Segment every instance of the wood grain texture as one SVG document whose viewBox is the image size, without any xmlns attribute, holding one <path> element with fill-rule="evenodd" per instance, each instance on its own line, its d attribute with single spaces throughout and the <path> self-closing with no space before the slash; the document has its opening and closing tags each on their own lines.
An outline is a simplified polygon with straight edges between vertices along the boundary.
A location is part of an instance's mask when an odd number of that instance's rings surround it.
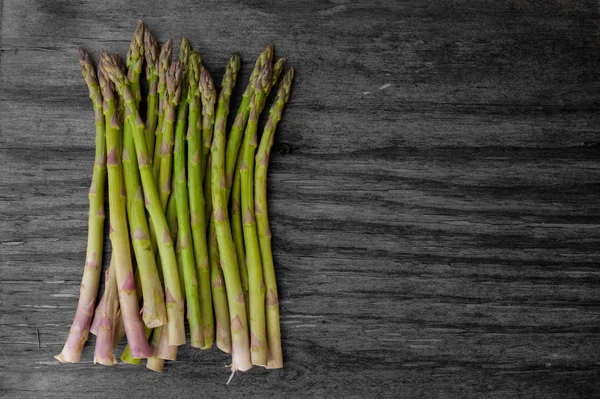
<svg viewBox="0 0 600 399">
<path fill-rule="evenodd" d="M 140 2 L 3 0 L 0 8 L 0 396 L 10 398 L 149 397 L 197 397 L 201 392 L 213 397 L 585 398 L 600 397 L 600 78 L 600 32 L 596 2 L 584 0 L 376 1 L 197 2 L 189 0 Z M 245 63 L 240 80 L 246 82 L 255 55 L 270 41 L 297 71 L 294 89 L 277 134 L 268 178 L 274 254 L 279 279 L 285 368 L 279 371 L 254 370 L 237 376 L 228 387 L 227 355 L 185 347 L 162 375 L 120 364 L 111 369 L 91 365 L 93 345 L 86 346 L 81 365 L 59 365 L 52 356 L 60 351 L 74 314 L 85 251 L 88 187 L 93 162 L 94 116 L 77 63 L 77 46 L 82 45 L 97 54 L 102 47 L 124 54 L 138 18 L 143 19 L 161 41 L 186 34 L 218 81 L 230 54 L 238 51 Z M 244 83 L 234 91 L 238 100 Z"/>
</svg>

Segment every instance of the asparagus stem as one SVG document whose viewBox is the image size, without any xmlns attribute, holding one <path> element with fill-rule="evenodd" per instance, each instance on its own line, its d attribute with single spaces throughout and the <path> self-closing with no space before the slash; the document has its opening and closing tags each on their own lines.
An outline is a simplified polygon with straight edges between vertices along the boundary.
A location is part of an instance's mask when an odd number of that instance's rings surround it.
<svg viewBox="0 0 600 399">
<path fill-rule="evenodd" d="M 168 338 L 167 331 L 162 326 L 153 330 L 152 348 L 153 352 L 153 356 L 148 359 L 146 367 L 154 371 L 162 371 L 164 367 L 164 359 L 159 358 L 159 345 L 164 340 L 168 346 Z M 178 228 L 176 206 L 176 200 L 175 196 L 171 196 L 169 199 L 165 216 L 166 217 L 170 236 L 175 243 L 177 241 Z M 179 269 L 179 257 L 176 249 L 176 255 L 178 267 Z M 184 290 L 183 283 L 180 278 L 181 289 L 183 293 Z"/>
<path fill-rule="evenodd" d="M 148 358 L 146 367 L 151 370 L 158 372 L 162 372 L 164 368 L 164 359 L 157 358 L 157 353 L 159 344 L 162 337 L 163 328 L 162 326 L 157 328 L 152 331 L 152 342 L 151 346 L 153 353 L 152 357 Z"/>
<path fill-rule="evenodd" d="M 125 331 L 123 323 L 120 307 L 119 308 L 117 312 L 115 327 L 115 332 L 113 342 L 113 349 L 117 347 L 121 342 L 125 336 Z"/>
<path fill-rule="evenodd" d="M 273 57 L 273 47 L 270 43 L 260 54 L 256 61 L 247 86 L 242 96 L 242 100 L 239 107 L 227 140 L 225 159 L 225 171 L 227 182 L 227 199 L 229 198 L 231 187 L 233 183 L 234 169 L 235 171 L 239 151 L 242 140 L 245 125 L 246 125 L 249 113 L 249 104 L 255 90 L 255 80 L 261 70 L 266 64 L 270 64 Z"/>
<path fill-rule="evenodd" d="M 106 149 L 102 97 L 91 57 L 85 49 L 79 48 L 79 62 L 84 79 L 87 85 L 94 109 L 96 130 L 96 138 L 95 159 L 89 195 L 89 211 L 86 259 L 81 284 L 80 294 L 76 313 L 66 341 L 61 353 L 54 357 L 61 362 L 79 362 L 83 347 L 88 338 L 90 326 L 94 313 L 94 308 L 99 285 L 102 263 L 104 214 L 104 196 L 106 176 Z"/>
<path fill-rule="evenodd" d="M 239 169 L 240 169 L 242 160 L 242 154 L 241 151 L 238 155 L 238 159 L 233 182 L 231 194 L 231 224 L 239 270 L 246 307 L 248 314 L 250 310 L 248 277 L 248 271 L 246 259 L 246 254 L 243 233 L 241 207 L 241 177 Z"/>
<path fill-rule="evenodd" d="M 249 292 L 251 352 L 252 364 L 266 366 L 267 362 L 267 344 L 265 324 L 265 288 L 263 280 L 261 260 L 254 214 L 254 162 L 255 150 L 258 142 L 257 131 L 258 120 L 268 91 L 271 86 L 272 66 L 269 61 L 261 70 L 255 81 L 255 91 L 249 106 L 250 112 L 241 149 L 242 159 L 240 167 L 241 193 L 241 207 L 243 214 L 243 232 L 247 263 Z"/>
<path fill-rule="evenodd" d="M 167 82 L 167 74 L 170 68 L 172 57 L 172 39 L 170 39 L 162 46 L 157 65 L 157 71 L 159 78 L 157 87 L 158 109 L 158 119 L 155 134 L 155 145 L 153 153 L 153 170 L 155 178 L 158 182 L 158 176 L 160 168 L 160 161 L 159 154 L 162 141 L 163 131 L 163 124 L 165 105 L 168 101 Z"/>
<path fill-rule="evenodd" d="M 205 215 L 209 216 L 205 219 L 206 228 L 210 227 L 209 226 L 210 221 L 212 218 L 212 212 L 213 208 L 212 207 L 211 182 L 211 178 L 212 172 L 211 174 L 212 164 L 212 158 L 211 154 L 208 154 L 208 159 L 206 163 L 207 167 L 204 177 L 203 182 L 203 189 L 205 200 Z"/>
<path fill-rule="evenodd" d="M 145 211 L 144 201 L 137 160 L 135 156 L 135 145 L 133 137 L 131 124 L 125 123 L 123 129 L 123 153 L 122 160 L 124 180 L 127 198 L 127 211 L 133 247 L 138 267 L 137 272 L 140 276 L 143 301 L 143 319 L 147 327 L 153 328 L 167 323 L 167 318 L 164 300 L 164 293 L 159 278 L 153 249 L 150 240 L 150 234 Z M 140 21 L 132 39 L 128 56 L 129 73 L 128 81 L 133 90 L 135 86 L 139 91 L 139 78 L 143 62 L 141 55 L 143 49 L 138 46 L 142 43 L 143 25 Z"/>
<path fill-rule="evenodd" d="M 202 184 L 202 166 L 204 162 L 202 155 L 202 120 L 200 116 L 200 91 L 198 85 L 202 68 L 200 55 L 196 52 L 192 52 L 190 59 L 190 65 L 188 77 L 188 94 L 189 110 L 187 144 L 187 160 L 188 188 L 191 228 L 195 263 L 199 286 L 199 296 L 203 328 L 204 342 L 202 349 L 207 349 L 212 347 L 214 339 L 214 319 L 210 280 L 210 273 L 205 223 L 206 217 L 204 206 L 204 196 Z M 208 87 L 203 89 L 208 92 Z"/>
<path fill-rule="evenodd" d="M 144 28 L 144 46 L 146 65 L 146 76 L 149 88 L 147 100 L 147 111 L 145 128 L 146 140 L 150 157 L 152 158 L 154 153 L 154 144 L 158 113 L 157 114 L 158 100 L 158 83 L 159 75 L 157 65 L 159 53 L 157 40 L 147 27 Z"/>
<path fill-rule="evenodd" d="M 178 242 L 180 249 L 183 277 L 185 288 L 187 311 L 187 318 L 190 331 L 191 346 L 201 348 L 204 344 L 204 336 L 199 297 L 199 287 L 196 270 L 192 238 L 188 192 L 187 187 L 186 169 L 185 136 L 189 101 L 181 101 L 179 105 L 175 138 L 174 161 L 175 192 L 178 226 Z"/>
<path fill-rule="evenodd" d="M 291 68 L 280 83 L 276 99 L 270 110 L 268 120 L 265 126 L 258 150 L 255 159 L 255 182 L 256 220 L 266 293 L 266 321 L 268 348 L 267 368 L 283 368 L 283 362 L 281 342 L 278 299 L 276 279 L 271 248 L 271 233 L 268 219 L 267 196 L 267 171 L 270 153 L 273 143 L 274 135 L 277 125 L 281 118 L 284 107 L 289 98 L 295 69 Z"/>
<path fill-rule="evenodd" d="M 231 324 L 232 344 L 232 370 L 238 370 L 245 371 L 251 368 L 246 310 L 243 295 L 228 215 L 226 192 L 226 184 L 224 170 L 226 121 L 228 115 L 231 92 L 235 84 L 240 64 L 240 58 L 235 54 L 230 60 L 225 73 L 219 98 L 215 119 L 215 126 L 211 148 L 212 160 L 211 192 L 214 210 L 213 216 L 222 268 L 226 287 Z"/>
<path fill-rule="evenodd" d="M 206 68 L 202 68 L 199 80 L 199 89 L 202 107 L 202 127 L 201 150 L 201 155 L 202 163 L 200 164 L 201 170 L 201 177 L 203 180 L 209 168 L 207 165 L 208 164 L 215 120 L 215 106 L 217 98 L 217 94 L 213 79 L 210 73 Z M 207 216 L 210 212 L 210 207 L 206 214 Z M 207 192 L 206 188 L 203 192 Z M 206 201 L 210 200 L 208 197 Z"/>
<path fill-rule="evenodd" d="M 116 316 L 119 305 L 117 291 L 115 257 L 111 257 L 111 264 L 105 275 L 105 289 L 103 297 L 104 301 L 97 307 L 96 317 L 98 317 L 97 336 L 95 346 L 94 359 L 94 363 L 99 363 L 108 366 L 114 365 L 116 361 L 113 351 L 114 345 L 113 346 L 114 331 Z"/>
<path fill-rule="evenodd" d="M 139 308 L 136 296 L 136 291 L 129 242 L 129 236 L 127 224 L 125 190 L 123 182 L 121 159 L 121 150 L 119 146 L 119 134 L 120 126 L 115 105 L 115 98 L 111 87 L 107 84 L 104 93 L 104 108 L 106 129 L 107 163 L 109 190 L 110 222 L 110 235 L 115 263 L 115 273 L 120 305 L 127 339 L 132 349 L 133 357 L 143 358 L 151 355 L 151 351 L 144 334 L 143 327 L 139 314 Z M 105 61 L 106 57 L 110 58 L 107 52 L 103 52 L 102 59 L 103 73 L 108 76 L 111 72 Z M 111 58 L 113 70 L 121 72 L 115 61 Z"/>
<path fill-rule="evenodd" d="M 144 59 L 144 23 L 140 20 L 132 37 L 126 59 L 127 67 L 127 77 L 130 83 L 131 90 L 135 97 L 136 106 L 140 106 L 141 98 L 140 75 L 143 69 Z"/>
<path fill-rule="evenodd" d="M 121 354 L 120 358 L 123 362 L 134 365 L 139 365 L 141 362 L 139 358 L 133 358 L 130 345 L 126 345 L 126 346 Z M 139 265 L 134 274 L 135 281 L 136 287 L 136 295 L 139 304 L 142 300 L 142 283 L 139 271 Z M 151 329 L 144 325 L 144 330 L 147 340 L 150 336 Z"/>
<path fill-rule="evenodd" d="M 145 139 L 144 127 L 125 77 L 114 65 L 114 61 L 107 52 L 103 52 L 102 57 L 106 59 L 105 68 L 109 77 L 116 85 L 126 102 L 127 120 L 132 126 L 137 158 L 141 176 L 142 186 L 145 197 L 146 207 L 152 219 L 155 231 L 162 232 L 162 236 L 157 243 L 160 255 L 166 290 L 165 290 L 168 320 L 169 342 L 173 345 L 180 345 L 185 343 L 185 333 L 183 319 L 183 304 L 175 255 L 172 240 L 168 230 L 165 216 L 160 205 L 160 199 L 152 171 Z"/>
<path fill-rule="evenodd" d="M 176 114 L 176 109 L 181 96 L 181 82 L 183 70 L 183 66 L 180 60 L 172 64 L 167 75 L 167 83 L 168 101 L 165 106 L 163 124 L 162 140 L 158 154 L 160 162 L 158 181 L 158 185 L 161 203 L 163 211 L 166 209 L 168 199 L 171 193 L 171 188 L 174 138 L 174 126 Z"/>
<path fill-rule="evenodd" d="M 212 201 L 210 201 L 210 207 L 206 213 L 209 217 L 208 234 L 208 250 L 210 270 L 210 280 L 212 296 L 216 325 L 216 344 L 219 349 L 226 353 L 231 353 L 231 334 L 227 294 L 225 288 L 217 241 L 214 221 L 212 215 Z M 205 196 L 208 203 L 212 197 L 211 183 L 212 169 L 212 164 L 211 155 L 209 154 L 205 179 L 204 178 Z"/>
</svg>

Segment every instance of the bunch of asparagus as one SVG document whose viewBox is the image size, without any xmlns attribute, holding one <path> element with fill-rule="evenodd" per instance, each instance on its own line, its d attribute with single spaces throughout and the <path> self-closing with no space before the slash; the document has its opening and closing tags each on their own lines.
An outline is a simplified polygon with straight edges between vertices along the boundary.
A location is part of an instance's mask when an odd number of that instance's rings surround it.
<svg viewBox="0 0 600 399">
<path fill-rule="evenodd" d="M 123 362 L 140 365 L 140 359 L 147 358 L 147 368 L 162 372 L 165 360 L 175 360 L 178 346 L 186 343 L 185 318 L 188 326 L 191 346 L 203 349 L 212 348 L 214 340 L 219 349 L 232 355 L 232 370 L 246 371 L 254 365 L 279 369 L 283 365 L 281 345 L 277 288 L 272 255 L 267 205 L 266 176 L 275 131 L 290 93 L 294 72 L 291 67 L 282 78 L 260 140 L 258 134 L 258 121 L 270 92 L 283 72 L 285 59 L 273 63 L 273 46 L 267 46 L 258 57 L 228 136 L 227 125 L 230 100 L 240 67 L 240 58 L 235 54 L 229 60 L 219 93 L 197 50 L 192 49 L 186 39 L 182 39 L 178 61 L 172 59 L 172 40 L 167 41 L 160 50 L 156 39 L 140 20 L 131 41 L 125 65 L 118 55 L 102 51 L 96 74 L 90 54 L 81 47 L 79 51 L 79 62 L 95 110 L 96 142 L 95 162 L 90 190 L 88 245 L 77 310 L 64 348 L 56 358 L 61 362 L 78 362 L 90 332 L 96 335 L 94 363 L 115 365 L 114 349 L 126 335 L 128 344 L 120 357 Z M 105 183 L 107 177 L 112 251 L 103 294 L 96 305 L 102 268 Z M 144 65 L 148 88 L 144 122 L 140 112 L 142 96 L 140 81 Z"/>
</svg>

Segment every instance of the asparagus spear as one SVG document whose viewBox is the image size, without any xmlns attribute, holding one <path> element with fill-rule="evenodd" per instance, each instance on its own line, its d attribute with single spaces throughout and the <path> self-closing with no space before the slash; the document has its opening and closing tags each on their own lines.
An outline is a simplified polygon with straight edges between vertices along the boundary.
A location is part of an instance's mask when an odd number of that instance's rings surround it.
<svg viewBox="0 0 600 399">
<path fill-rule="evenodd" d="M 130 345 L 126 345 L 126 346 L 121 354 L 120 358 L 123 362 L 134 365 L 139 365 L 141 362 L 139 358 L 133 358 Z M 142 300 L 142 283 L 139 271 L 139 265 L 134 274 L 135 281 L 136 287 L 136 295 L 139 304 Z M 145 325 L 144 326 L 144 330 L 146 339 L 149 339 L 152 330 Z"/>
<path fill-rule="evenodd" d="M 74 319 L 65 344 L 61 353 L 54 357 L 61 362 L 79 362 L 83 346 L 87 340 L 90 326 L 94 312 L 94 308 L 98 291 L 102 263 L 104 214 L 104 196 L 106 176 L 106 156 L 105 129 L 102 104 L 103 101 L 91 57 L 85 49 L 79 48 L 79 62 L 94 108 L 96 131 L 96 140 L 95 159 L 89 196 L 89 212 L 86 260 L 81 284 L 80 295 Z"/>
<path fill-rule="evenodd" d="M 168 346 L 168 338 L 167 331 L 162 326 L 153 330 L 152 339 L 152 344 L 153 356 L 147 359 L 147 368 L 159 372 L 163 370 L 164 366 L 164 359 L 158 357 L 163 354 L 163 348 L 161 348 L 161 342 L 163 346 Z M 171 196 L 169 199 L 165 216 L 166 217 L 170 235 L 173 241 L 176 242 L 178 233 L 178 229 L 176 205 L 176 201 L 175 196 Z M 177 256 L 178 268 L 179 266 L 179 257 Z M 181 288 L 182 292 L 184 291 L 183 285 Z M 179 283 L 183 284 L 181 278 Z"/>
<path fill-rule="evenodd" d="M 155 231 L 163 232 L 157 243 L 161 259 L 162 267 L 166 290 L 165 291 L 167 308 L 169 339 L 171 345 L 180 345 L 185 343 L 185 333 L 183 319 L 183 304 L 173 244 L 168 230 L 165 216 L 160 205 L 160 199 L 149 161 L 149 157 L 145 139 L 144 127 L 125 77 L 117 67 L 108 53 L 103 52 L 102 56 L 105 61 L 105 69 L 109 78 L 116 84 L 117 88 L 124 98 L 126 102 L 127 120 L 132 126 L 138 164 L 140 172 L 146 207 L 152 219 Z"/>
<path fill-rule="evenodd" d="M 115 273 L 121 310 L 128 341 L 132 349 L 133 357 L 143 358 L 151 355 L 151 350 L 145 337 L 142 323 L 140 319 L 129 243 L 129 236 L 127 224 L 125 190 L 123 183 L 121 160 L 121 151 L 119 145 L 119 134 L 120 126 L 115 105 L 115 99 L 112 89 L 108 83 L 103 94 L 106 131 L 107 161 L 109 192 L 110 220 L 110 235 L 115 263 Z M 103 73 L 110 78 L 110 68 L 106 64 L 105 58 L 110 58 L 113 63 L 112 68 L 122 74 L 116 62 L 107 53 L 103 51 L 102 60 Z"/>
<path fill-rule="evenodd" d="M 241 182 L 240 169 L 242 161 L 241 152 L 239 152 L 234 173 L 231 197 L 231 216 L 232 230 L 235 246 L 241 280 L 246 302 L 246 306 L 249 311 L 249 297 L 248 270 L 246 262 L 246 254 L 244 246 L 242 223 L 242 215 L 240 211 L 241 195 Z M 271 83 L 267 88 L 267 92 L 264 97 L 266 101 L 268 94 L 277 81 L 282 71 L 285 62 L 285 58 L 280 58 L 273 67 Z M 250 86 L 254 94 L 254 86 L 255 82 L 252 82 Z M 243 117 L 249 115 L 249 107 L 246 108 L 248 112 L 243 115 Z M 261 113 L 264 106 L 264 100 L 260 111 Z M 232 128 L 232 133 L 234 132 L 234 128 Z"/>
<path fill-rule="evenodd" d="M 116 316 L 119 305 L 117 293 L 115 257 L 112 256 L 109 268 L 105 274 L 105 289 L 103 297 L 103 301 L 99 304 L 94 321 L 98 318 L 96 334 L 97 336 L 95 346 L 94 359 L 94 363 L 99 363 L 108 366 L 114 365 L 116 361 L 113 351 L 114 345 L 113 346 L 114 331 Z"/>
<path fill-rule="evenodd" d="M 139 106 L 141 99 L 140 76 L 143 69 L 144 59 L 144 23 L 140 20 L 132 37 L 126 59 L 127 67 L 127 77 L 130 83 L 131 90 L 135 97 L 136 106 Z"/>
<path fill-rule="evenodd" d="M 242 288 L 244 293 L 245 303 L 248 314 L 250 310 L 248 276 L 248 271 L 246 259 L 246 253 L 244 245 L 241 208 L 241 179 L 240 170 L 242 159 L 242 153 L 240 152 L 238 156 L 231 194 L 231 226 L 235 247 Z"/>
<path fill-rule="evenodd" d="M 194 251 L 191 232 L 189 202 L 187 186 L 186 169 L 185 137 L 189 102 L 187 98 L 179 103 L 175 138 L 174 161 L 175 192 L 178 226 L 178 241 L 181 257 L 183 279 L 185 284 L 185 289 L 187 308 L 187 318 L 190 331 L 190 338 L 192 347 L 204 347 L 204 337 L 199 298 L 199 289 L 194 256 Z M 187 93 L 187 88 L 183 91 Z"/>
<path fill-rule="evenodd" d="M 255 90 L 255 81 L 260 71 L 266 64 L 270 64 L 273 56 L 273 47 L 270 43 L 261 53 L 257 59 L 253 70 L 250 77 L 249 82 L 242 96 L 242 100 L 239 107 L 227 141 L 225 160 L 225 171 L 227 182 L 227 199 L 229 195 L 232 185 L 234 172 L 236 165 L 245 125 L 247 121 L 249 113 L 249 106 L 250 100 Z"/>
<path fill-rule="evenodd" d="M 209 207 L 207 214 L 211 216 L 208 228 L 208 250 L 210 270 L 210 280 L 214 312 L 216 323 L 216 344 L 219 349 L 226 353 L 231 353 L 231 334 L 227 294 L 224 285 L 224 280 L 223 275 L 217 242 L 214 220 L 212 216 L 212 200 Z M 205 194 L 207 201 L 212 198 L 211 182 L 212 168 L 212 161 L 209 153 L 209 159 L 207 165 L 206 175 L 204 180 Z"/>
<path fill-rule="evenodd" d="M 131 238 L 140 276 L 143 299 L 143 319 L 147 327 L 153 328 L 167 323 L 167 318 L 164 300 L 164 294 L 158 274 L 153 250 L 151 245 L 149 228 L 147 222 L 137 160 L 135 156 L 135 145 L 133 137 L 131 124 L 125 123 L 123 129 L 123 154 L 122 158 L 123 174 L 127 198 L 127 212 L 131 234 Z M 139 90 L 139 77 L 143 60 L 140 56 L 142 49 L 138 47 L 142 41 L 143 27 L 140 21 L 132 39 L 128 56 L 129 74 L 127 79 L 131 87 Z M 138 71 L 133 71 L 134 67 Z"/>
<path fill-rule="evenodd" d="M 157 67 L 159 52 L 157 40 L 151 32 L 146 27 L 144 31 L 144 45 L 146 64 L 146 76 L 149 88 L 147 100 L 147 112 L 145 130 L 147 144 L 150 157 L 152 158 L 154 153 L 154 146 L 155 132 L 157 124 L 158 91 L 158 83 L 159 75 Z"/>
<path fill-rule="evenodd" d="M 225 73 L 219 98 L 215 119 L 215 126 L 211 148 L 212 160 L 211 192 L 214 210 L 213 215 L 219 251 L 228 299 L 228 303 L 231 322 L 232 344 L 232 370 L 238 370 L 245 371 L 251 368 L 247 322 L 243 291 L 241 285 L 235 252 L 228 216 L 226 192 L 226 184 L 224 170 L 226 121 L 228 115 L 231 92 L 235 83 L 240 65 L 240 58 L 235 54 L 230 60 Z"/>
<path fill-rule="evenodd" d="M 202 183 L 202 166 L 204 162 L 202 155 L 202 120 L 200 116 L 200 91 L 198 85 L 202 66 L 199 53 L 193 51 L 190 58 L 188 77 L 188 94 L 189 112 L 187 142 L 187 160 L 188 188 L 191 228 L 196 270 L 199 283 L 199 295 L 203 327 L 204 343 L 201 349 L 207 349 L 212 347 L 214 339 L 214 317 L 212 309 L 212 299 L 210 283 L 210 274 L 205 223 L 204 197 Z M 209 91 L 208 87 L 203 90 Z"/>
<path fill-rule="evenodd" d="M 158 109 L 158 118 L 155 136 L 155 145 L 153 153 L 153 171 L 157 181 L 160 167 L 160 159 L 159 157 L 160 147 L 162 143 L 163 129 L 163 124 L 165 105 L 168 101 L 167 82 L 167 74 L 170 68 L 172 56 L 172 39 L 170 39 L 162 46 L 157 65 L 157 71 L 159 78 L 157 87 Z"/>
<path fill-rule="evenodd" d="M 266 319 L 268 350 L 267 368 L 283 368 L 283 363 L 281 343 L 278 298 L 276 281 L 271 246 L 271 232 L 269 227 L 267 203 L 267 189 L 266 180 L 270 151 L 272 147 L 275 130 L 280 119 L 285 105 L 289 98 L 295 69 L 291 68 L 280 83 L 276 99 L 270 110 L 268 120 L 265 126 L 258 150 L 255 159 L 255 166 L 256 170 L 255 181 L 256 220 L 266 293 Z"/>
<path fill-rule="evenodd" d="M 247 260 L 250 316 L 251 356 L 253 364 L 257 365 L 266 366 L 267 362 L 265 319 L 265 288 L 263 280 L 261 260 L 257 234 L 254 213 L 254 162 L 255 150 L 258 142 L 257 133 L 258 120 L 268 89 L 271 85 L 272 69 L 271 63 L 267 63 L 262 69 L 255 81 L 255 92 L 249 105 L 250 113 L 244 136 L 241 150 L 242 160 L 240 167 L 241 193 L 241 207 L 243 214 L 243 233 Z"/>
<path fill-rule="evenodd" d="M 183 70 L 181 59 L 172 64 L 167 75 L 167 83 L 168 101 L 165 105 L 163 123 L 162 141 L 159 150 L 160 167 L 159 168 L 158 185 L 161 203 L 163 211 L 166 210 L 167 202 L 171 192 L 171 188 L 174 136 L 174 126 L 176 115 L 176 109 L 181 96 L 181 82 Z"/>
<path fill-rule="evenodd" d="M 202 163 L 200 164 L 201 170 L 201 177 L 203 180 L 209 168 L 207 165 L 209 158 L 215 119 L 215 115 L 214 113 L 217 96 L 217 94 L 213 79 L 210 73 L 206 68 L 202 68 L 199 80 L 199 91 L 201 96 L 202 112 L 202 145 L 201 155 Z M 210 206 L 208 209 L 207 216 L 210 212 Z M 207 197 L 207 203 L 211 199 Z M 206 188 L 203 192 L 207 192 Z"/>
</svg>

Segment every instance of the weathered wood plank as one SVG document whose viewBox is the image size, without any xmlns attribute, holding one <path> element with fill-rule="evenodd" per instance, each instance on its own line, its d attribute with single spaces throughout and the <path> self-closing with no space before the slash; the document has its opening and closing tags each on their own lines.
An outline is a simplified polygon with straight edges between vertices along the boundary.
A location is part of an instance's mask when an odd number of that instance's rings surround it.
<svg viewBox="0 0 600 399">
<path fill-rule="evenodd" d="M 135 397 L 164 396 L 289 397 L 587 398 L 600 396 L 600 171 L 599 76 L 600 54 L 597 6 L 593 1 L 382 1 L 376 2 L 318 1 L 224 3 L 211 1 L 144 2 L 0 0 L 0 381 L 0 397 L 104 397 L 110 393 Z M 168 365 L 163 376 L 123 365 L 110 369 L 91 365 L 93 344 L 86 347 L 81 365 L 60 365 L 52 358 L 61 348 L 75 309 L 85 249 L 88 189 L 93 153 L 93 114 L 75 57 L 80 44 L 97 54 L 102 47 L 125 54 L 134 25 L 141 17 L 162 41 L 185 34 L 201 52 L 205 63 L 219 81 L 229 54 L 239 52 L 245 64 L 239 81 L 245 82 L 255 56 L 268 41 L 298 70 L 294 90 L 276 138 L 268 180 L 274 255 L 278 271 L 286 368 L 279 371 L 251 370 L 226 385 L 228 357 L 218 352 L 181 348 L 178 361 Z"/>
</svg>

